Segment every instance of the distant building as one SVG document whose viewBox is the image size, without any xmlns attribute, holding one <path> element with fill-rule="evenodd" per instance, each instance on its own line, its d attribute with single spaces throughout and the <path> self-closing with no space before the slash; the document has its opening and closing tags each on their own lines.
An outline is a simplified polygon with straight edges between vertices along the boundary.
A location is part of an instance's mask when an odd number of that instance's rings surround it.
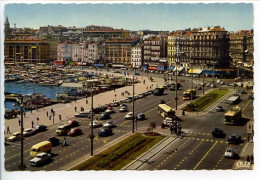
<svg viewBox="0 0 260 180">
<path fill-rule="evenodd" d="M 143 56 L 143 47 L 142 45 L 138 45 L 131 48 L 131 66 L 134 68 L 140 68 L 142 66 Z"/>
<path fill-rule="evenodd" d="M 86 38 L 94 38 L 99 37 L 104 39 L 119 38 L 124 38 L 129 36 L 130 32 L 131 31 L 120 29 L 91 29 L 87 30 L 83 32 L 83 36 Z"/>
<path fill-rule="evenodd" d="M 46 26 L 40 27 L 39 32 L 39 37 L 57 36 L 62 36 L 64 32 L 67 32 L 68 30 L 69 29 L 65 27 L 60 25 L 58 26 L 48 26 L 50 25 Z"/>
<path fill-rule="evenodd" d="M 71 42 L 60 42 L 62 43 L 58 43 L 57 49 L 57 53 L 58 57 L 57 56 L 58 61 L 72 61 L 72 47 L 73 43 Z"/>
<path fill-rule="evenodd" d="M 11 37 L 12 30 L 11 30 L 8 18 L 7 16 L 5 22 L 4 26 L 5 30 L 4 28 L 5 38 L 6 39 L 10 39 Z"/>
<path fill-rule="evenodd" d="M 221 26 L 217 26 L 210 28 L 211 27 L 200 29 L 194 30 L 192 31 L 191 42 L 191 56 L 190 65 L 193 67 L 197 67 L 195 66 L 202 67 L 204 64 L 207 67 L 221 68 L 225 68 L 229 67 L 230 63 L 229 50 L 229 38 L 228 33 L 225 29 L 220 27 Z"/>
<path fill-rule="evenodd" d="M 38 40 L 26 40 L 22 39 L 18 40 L 13 39 L 15 40 L 5 40 L 4 47 L 5 62 L 10 63 L 49 63 L 50 61 L 50 46 L 46 41 Z"/>
<path fill-rule="evenodd" d="M 234 33 L 230 33 L 230 47 L 229 52 L 230 50 L 230 56 L 233 64 L 247 67 L 253 67 L 254 63 L 254 59 L 253 55 L 254 51 L 254 44 L 253 37 L 254 35 L 253 30 L 241 30 Z"/>
<path fill-rule="evenodd" d="M 97 60 L 99 59 L 98 56 L 98 43 L 96 42 L 92 42 L 87 45 L 88 57 L 88 62 L 92 64 Z"/>
<path fill-rule="evenodd" d="M 72 61 L 77 62 L 83 62 L 84 60 L 84 52 L 86 48 L 85 47 L 85 43 L 83 42 L 79 42 L 81 43 L 72 43 L 71 49 L 72 47 L 72 54 L 71 52 L 72 57 Z"/>
</svg>

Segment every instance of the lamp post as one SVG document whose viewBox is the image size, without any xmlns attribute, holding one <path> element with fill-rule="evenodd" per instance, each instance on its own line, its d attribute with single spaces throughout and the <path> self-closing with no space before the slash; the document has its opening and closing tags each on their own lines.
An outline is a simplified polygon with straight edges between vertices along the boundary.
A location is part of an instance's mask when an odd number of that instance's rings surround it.
<svg viewBox="0 0 260 180">
<path fill-rule="evenodd" d="M 133 87 L 132 102 L 133 103 L 132 106 L 133 113 L 132 122 L 132 133 L 134 133 L 134 125 L 135 127 L 134 123 L 135 119 L 135 114 L 134 101 L 135 87 L 134 83 L 135 81 L 135 75 L 136 69 L 134 68 L 133 80 L 132 84 L 133 82 Z M 136 130 L 137 128 L 137 119 L 136 121 Z"/>
<path fill-rule="evenodd" d="M 203 86 L 202 84 L 203 92 L 203 96 L 204 94 L 204 86 L 205 88 L 204 79 L 205 75 L 204 70 L 204 63 L 203 65 Z"/>
<path fill-rule="evenodd" d="M 21 98 L 20 112 L 21 116 L 21 149 L 20 154 L 21 152 L 20 156 L 21 154 L 20 159 L 21 157 L 20 162 L 21 160 L 19 167 L 17 167 L 21 170 L 24 170 L 25 169 L 24 160 L 24 150 L 23 135 L 23 129 L 24 131 L 23 124 L 23 110 L 24 106 L 23 101 L 23 97 L 22 95 L 20 96 Z"/>
<path fill-rule="evenodd" d="M 94 138 L 93 127 L 93 83 L 92 83 L 91 98 L 91 133 L 90 137 L 91 141 L 91 156 L 95 155 L 94 154 L 93 151 L 93 147 L 94 141 L 93 143 Z"/>
<path fill-rule="evenodd" d="M 215 66 L 215 61 L 213 61 L 213 73 L 212 86 L 214 90 L 214 80 Z"/>
</svg>

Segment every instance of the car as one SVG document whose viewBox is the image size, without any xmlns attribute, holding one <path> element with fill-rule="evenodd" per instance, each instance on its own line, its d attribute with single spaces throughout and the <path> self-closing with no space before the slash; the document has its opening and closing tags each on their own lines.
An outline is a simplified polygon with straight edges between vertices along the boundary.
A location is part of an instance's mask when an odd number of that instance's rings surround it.
<svg viewBox="0 0 260 180">
<path fill-rule="evenodd" d="M 89 110 L 85 111 L 82 111 L 78 113 L 77 112 L 74 116 L 78 118 L 89 118 L 90 117 L 91 111 Z"/>
<path fill-rule="evenodd" d="M 233 134 L 229 136 L 228 141 L 229 144 L 236 144 L 237 145 L 241 143 L 242 142 L 241 138 L 242 137 L 235 134 Z"/>
<path fill-rule="evenodd" d="M 69 120 L 68 124 L 72 127 L 76 127 L 79 126 L 79 122 L 75 120 Z"/>
<path fill-rule="evenodd" d="M 123 104 L 125 103 L 121 104 L 120 103 L 120 107 L 127 107 L 127 104 Z"/>
<path fill-rule="evenodd" d="M 119 71 L 114 71 L 114 73 L 122 73 Z"/>
<path fill-rule="evenodd" d="M 225 85 L 225 83 L 226 82 L 222 81 L 218 84 L 223 85 Z"/>
<path fill-rule="evenodd" d="M 215 128 L 212 132 L 213 137 L 218 138 L 224 138 L 225 136 L 225 134 L 223 130 L 219 128 Z"/>
<path fill-rule="evenodd" d="M 217 85 L 211 84 L 210 87 L 215 88 L 216 86 Z"/>
<path fill-rule="evenodd" d="M 203 83 L 200 83 L 201 86 L 205 86 L 205 83 L 201 82 Z"/>
<path fill-rule="evenodd" d="M 139 94 L 138 97 L 140 99 L 144 97 L 144 94 Z"/>
<path fill-rule="evenodd" d="M 100 122 L 95 120 L 93 122 L 93 128 L 100 127 L 104 125 Z M 91 123 L 89 125 L 91 128 Z"/>
<path fill-rule="evenodd" d="M 195 89 L 200 90 L 202 90 L 202 88 L 203 87 L 199 86 Z"/>
<path fill-rule="evenodd" d="M 211 86 L 211 83 L 208 83 L 204 86 L 209 87 Z"/>
<path fill-rule="evenodd" d="M 16 132 L 14 133 L 9 137 L 7 139 L 8 142 L 12 142 L 16 141 L 21 140 L 21 133 L 20 132 Z"/>
<path fill-rule="evenodd" d="M 117 102 L 110 103 L 109 106 L 114 107 L 118 107 L 120 104 L 120 102 L 116 101 Z"/>
<path fill-rule="evenodd" d="M 246 94 L 246 92 L 243 88 L 241 91 L 241 94 Z"/>
<path fill-rule="evenodd" d="M 47 153 L 43 152 L 38 154 L 37 154 L 35 158 L 34 156 L 34 158 L 30 160 L 30 165 L 33 166 L 40 166 L 51 160 L 51 155 Z"/>
<path fill-rule="evenodd" d="M 145 120 L 145 114 L 143 113 L 139 113 L 136 118 L 138 120 Z"/>
<path fill-rule="evenodd" d="M 159 104 L 166 104 L 166 101 L 164 100 L 160 100 Z"/>
<path fill-rule="evenodd" d="M 113 108 L 109 108 L 104 112 L 110 114 L 115 113 L 115 110 Z"/>
<path fill-rule="evenodd" d="M 106 122 L 103 126 L 104 127 L 112 128 L 117 126 L 116 125 L 113 121 L 112 121 L 110 120 Z"/>
<path fill-rule="evenodd" d="M 42 132 L 46 130 L 47 130 L 47 126 L 43 125 L 39 125 L 34 128 L 36 133 Z"/>
<path fill-rule="evenodd" d="M 56 146 L 60 144 L 60 140 L 58 138 L 54 137 L 52 137 L 48 138 L 48 141 L 51 142 L 52 146 Z"/>
<path fill-rule="evenodd" d="M 230 147 L 228 147 L 225 152 L 224 155 L 224 157 L 229 158 L 234 158 L 238 157 L 238 155 L 235 149 Z"/>
<path fill-rule="evenodd" d="M 219 80 L 215 81 L 219 84 L 221 81 L 222 80 Z"/>
<path fill-rule="evenodd" d="M 73 128 L 66 134 L 69 136 L 76 136 L 82 134 L 82 130 L 80 128 L 76 127 L 77 128 Z"/>
<path fill-rule="evenodd" d="M 125 117 L 125 120 L 129 120 L 133 119 L 133 112 L 129 112 L 125 115 L 124 119 Z"/>
<path fill-rule="evenodd" d="M 98 136 L 101 137 L 105 137 L 113 134 L 113 133 L 112 129 L 107 127 L 103 127 L 98 133 Z"/>
<path fill-rule="evenodd" d="M 233 96 L 239 96 L 241 95 L 237 92 L 233 93 Z"/>
<path fill-rule="evenodd" d="M 98 119 L 101 120 L 106 120 L 110 118 L 110 114 L 109 114 L 105 112 L 103 113 L 102 113 Z"/>
<path fill-rule="evenodd" d="M 25 137 L 31 136 L 35 134 L 35 129 L 31 128 L 28 128 L 24 130 L 23 135 Z"/>
<path fill-rule="evenodd" d="M 170 91 L 175 91 L 175 85 L 171 85 L 169 88 Z"/>
<path fill-rule="evenodd" d="M 127 112 L 128 110 L 127 106 L 122 106 L 119 110 L 119 112 Z"/>
<path fill-rule="evenodd" d="M 216 109 L 217 112 L 222 112 L 224 110 L 222 106 L 217 106 Z"/>
<path fill-rule="evenodd" d="M 140 76 L 140 73 L 135 73 L 136 76 Z"/>
</svg>

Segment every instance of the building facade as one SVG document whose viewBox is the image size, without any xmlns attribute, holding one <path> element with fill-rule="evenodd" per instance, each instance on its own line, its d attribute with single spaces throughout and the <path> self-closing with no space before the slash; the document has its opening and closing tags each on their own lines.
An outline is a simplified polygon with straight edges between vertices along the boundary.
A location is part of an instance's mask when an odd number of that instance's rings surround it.
<svg viewBox="0 0 260 180">
<path fill-rule="evenodd" d="M 58 61 L 72 61 L 72 47 L 73 43 L 71 42 L 60 42 L 59 44 L 58 42 L 57 51 L 57 55 L 58 57 L 57 56 Z"/>
<path fill-rule="evenodd" d="M 140 68 L 142 66 L 143 56 L 143 49 L 142 45 L 138 45 L 136 46 L 131 48 L 131 66 L 134 68 Z"/>
<path fill-rule="evenodd" d="M 195 68 L 198 66 L 202 66 L 206 65 L 206 67 L 223 68 L 229 67 L 230 62 L 229 51 L 229 36 L 227 31 L 219 26 L 214 26 L 216 27 L 210 28 L 210 27 L 202 29 L 194 30 L 192 31 L 191 42 L 191 54 L 190 65 Z"/>
<path fill-rule="evenodd" d="M 5 62 L 10 63 L 49 63 L 50 61 L 50 46 L 47 42 L 40 40 L 23 40 L 25 39 L 19 40 L 14 40 L 16 39 L 12 40 L 6 40 L 4 44 L 4 48 Z"/>
<path fill-rule="evenodd" d="M 101 38 L 105 39 L 118 38 L 124 38 L 129 36 L 130 35 L 130 31 L 121 29 L 90 29 L 83 32 L 84 39 L 85 38 Z"/>
</svg>

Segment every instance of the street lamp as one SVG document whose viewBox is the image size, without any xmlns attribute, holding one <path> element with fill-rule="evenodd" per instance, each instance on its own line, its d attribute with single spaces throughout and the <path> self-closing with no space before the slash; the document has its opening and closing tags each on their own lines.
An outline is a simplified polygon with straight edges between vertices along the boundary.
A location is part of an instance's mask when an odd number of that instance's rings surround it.
<svg viewBox="0 0 260 180">
<path fill-rule="evenodd" d="M 93 128 L 93 84 L 92 82 L 91 96 L 91 133 L 90 137 L 91 141 L 91 156 L 93 156 L 94 155 L 93 150 L 93 143 L 95 142 L 93 142 L 95 135 L 94 137 Z"/>
<path fill-rule="evenodd" d="M 204 69 L 204 63 L 203 65 L 203 86 L 202 84 L 203 92 L 203 96 L 204 94 L 204 86 L 205 88 L 204 80 L 205 76 Z"/>
<path fill-rule="evenodd" d="M 133 81 L 132 84 L 133 82 L 133 91 L 132 100 L 133 106 L 132 104 L 133 108 L 132 106 L 133 113 L 132 122 L 132 133 L 134 133 L 134 127 L 135 115 L 134 100 L 135 88 L 134 84 L 135 80 L 135 76 L 136 70 L 134 67 Z M 137 119 L 136 121 L 136 131 L 137 129 Z"/>
<path fill-rule="evenodd" d="M 24 106 L 23 101 L 23 97 L 24 96 L 20 95 L 21 101 L 20 109 L 21 119 L 21 153 L 20 151 L 21 155 L 21 161 L 19 166 L 17 167 L 21 170 L 24 170 L 25 169 L 24 160 L 24 150 L 23 135 L 23 129 L 24 131 L 23 124 L 23 110 Z"/>
</svg>

